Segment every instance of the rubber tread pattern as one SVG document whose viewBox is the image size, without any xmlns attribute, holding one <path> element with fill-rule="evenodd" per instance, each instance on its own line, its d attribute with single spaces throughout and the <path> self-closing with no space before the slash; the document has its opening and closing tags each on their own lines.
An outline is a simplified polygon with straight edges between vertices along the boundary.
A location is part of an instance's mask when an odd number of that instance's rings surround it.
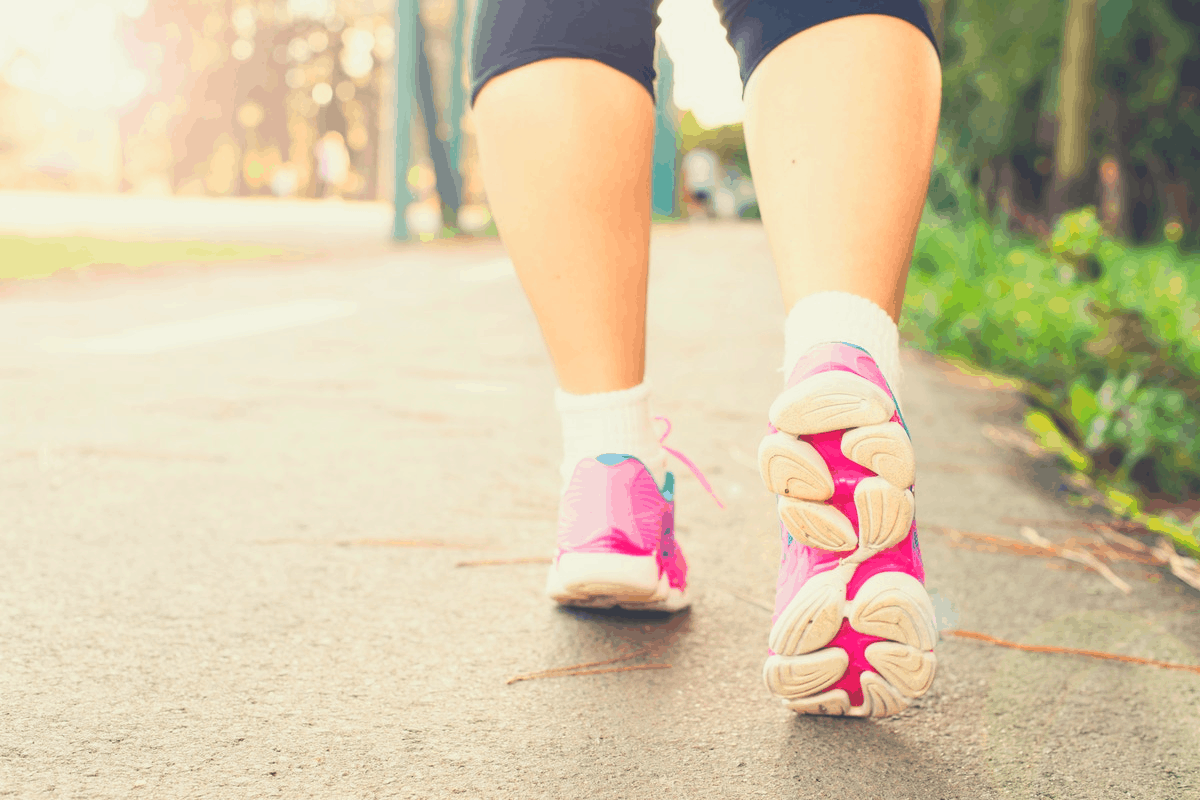
<svg viewBox="0 0 1200 800">
<path fill-rule="evenodd" d="M 777 494 L 780 518 L 786 530 L 798 542 L 820 550 L 850 553 L 836 567 L 810 576 L 772 626 L 768 644 L 773 653 L 764 665 L 764 682 L 785 706 L 798 713 L 879 718 L 899 713 L 930 688 L 937 668 L 932 649 L 937 639 L 935 615 L 927 592 L 916 578 L 903 572 L 882 571 L 866 580 L 849 602 L 846 591 L 856 569 L 870 557 L 899 543 L 912 531 L 916 505 L 911 487 L 915 472 L 915 456 L 906 430 L 892 419 L 897 407 L 887 393 L 858 374 L 836 370 L 815 375 L 784 391 L 773 403 L 768 416 L 779 432 L 768 435 L 760 446 L 760 467 L 765 485 Z M 859 481 L 853 494 L 859 529 L 840 511 L 814 498 L 799 498 L 778 491 L 789 486 L 780 476 L 816 472 L 806 450 L 780 441 L 780 435 L 806 446 L 799 436 L 842 430 L 840 446 L 843 456 L 876 474 Z M 830 670 L 842 664 L 843 648 L 829 645 L 836 637 L 844 618 L 857 634 L 883 639 L 867 645 L 863 654 L 871 669 L 861 671 L 862 704 L 855 707 L 845 689 L 826 690 L 844 676 L 848 663 L 831 679 Z M 790 453 L 803 453 L 795 465 L 780 463 Z"/>
</svg>

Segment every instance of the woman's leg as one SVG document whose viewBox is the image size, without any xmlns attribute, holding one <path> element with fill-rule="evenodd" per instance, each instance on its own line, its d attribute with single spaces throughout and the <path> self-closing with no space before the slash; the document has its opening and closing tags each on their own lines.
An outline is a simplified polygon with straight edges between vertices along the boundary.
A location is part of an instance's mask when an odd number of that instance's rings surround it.
<svg viewBox="0 0 1200 800">
<path fill-rule="evenodd" d="M 841 291 L 867 298 L 899 320 L 909 262 L 929 180 L 941 99 L 941 72 L 937 54 L 927 35 L 911 24 L 893 16 L 855 15 L 830 21 L 799 33 L 766 54 L 747 82 L 745 130 L 754 183 L 788 311 L 804 297 L 823 291 Z"/>
<path fill-rule="evenodd" d="M 647 91 L 630 77 L 598 61 L 562 58 L 534 62 L 494 78 L 480 91 L 474 109 L 482 173 L 492 214 L 540 325 L 562 389 L 575 395 L 628 389 L 642 382 L 645 356 L 645 318 L 650 226 L 650 177 L 654 129 L 654 103 Z"/>
<path fill-rule="evenodd" d="M 786 0 L 750 0 L 726 16 L 746 80 L 746 138 L 759 203 L 789 314 L 785 326 L 785 389 L 770 407 L 771 432 L 759 446 L 763 478 L 778 498 L 783 556 L 765 674 L 769 689 L 801 713 L 883 716 L 898 712 L 929 689 L 934 674 L 936 629 L 916 537 L 913 451 L 894 388 L 900 373 L 897 329 L 909 261 L 929 179 L 940 104 L 940 66 L 921 6 L 914 0 L 845 0 L 797 5 Z"/>
<path fill-rule="evenodd" d="M 673 492 L 665 477 L 665 455 L 655 436 L 644 375 L 646 294 L 649 253 L 654 105 L 651 82 L 656 18 L 653 0 L 480 0 L 472 59 L 475 87 L 473 108 L 483 177 L 498 229 L 537 317 L 560 383 L 555 399 L 562 421 L 564 451 L 557 554 L 548 574 L 547 594 L 563 604 L 677 610 L 687 605 L 686 565 L 673 536 Z"/>
</svg>

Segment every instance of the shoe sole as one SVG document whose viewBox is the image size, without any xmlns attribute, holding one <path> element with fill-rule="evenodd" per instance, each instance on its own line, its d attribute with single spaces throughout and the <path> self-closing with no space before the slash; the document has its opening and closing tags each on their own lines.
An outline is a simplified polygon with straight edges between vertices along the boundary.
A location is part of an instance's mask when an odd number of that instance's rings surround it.
<svg viewBox="0 0 1200 800">
<path fill-rule="evenodd" d="M 661 573 L 655 555 L 639 556 L 611 553 L 564 553 L 551 566 L 547 578 L 546 593 L 559 604 L 587 608 L 614 608 L 674 612 L 687 607 L 691 603 L 687 590 L 670 586 L 666 573 Z"/>
<path fill-rule="evenodd" d="M 768 489 L 779 496 L 778 507 L 782 523 L 794 539 L 812 548 L 846 554 L 837 567 L 810 577 L 773 624 L 768 644 L 773 652 L 764 665 L 764 679 L 771 692 L 797 713 L 875 717 L 896 714 L 929 689 L 937 667 L 933 647 L 937 637 L 934 611 L 927 592 L 915 577 L 900 571 L 879 572 L 865 581 L 851 601 L 846 590 L 858 567 L 873 556 L 901 542 L 910 532 L 914 513 L 913 482 L 916 464 L 910 439 L 900 424 L 891 421 L 896 406 L 887 393 L 861 376 L 842 370 L 816 375 L 783 392 L 770 408 L 770 421 L 780 432 L 765 436 L 759 448 L 760 473 Z M 831 432 L 842 429 L 841 450 L 844 457 L 877 474 L 860 480 L 853 493 L 859 529 L 839 510 L 824 503 L 835 491 L 831 471 L 814 447 L 796 436 Z M 883 639 L 867 645 L 862 655 L 871 669 L 861 671 L 862 705 L 853 705 L 845 689 L 826 690 L 844 677 L 851 661 L 847 651 L 833 643 L 843 629 L 843 619 L 855 634 Z"/>
</svg>

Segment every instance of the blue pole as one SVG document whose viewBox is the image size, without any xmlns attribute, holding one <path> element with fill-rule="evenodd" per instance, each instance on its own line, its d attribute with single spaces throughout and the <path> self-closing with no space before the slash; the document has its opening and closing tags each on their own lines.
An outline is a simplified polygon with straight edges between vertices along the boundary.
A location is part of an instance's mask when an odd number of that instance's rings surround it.
<svg viewBox="0 0 1200 800">
<path fill-rule="evenodd" d="M 424 48 L 426 34 L 419 16 L 415 19 L 417 30 L 417 95 L 418 105 L 424 124 L 429 154 L 434 168 L 437 191 L 442 207 L 444 225 L 457 225 L 457 212 L 460 205 L 459 194 L 460 181 L 455 168 L 450 161 L 445 143 L 437 134 L 439 115 L 433 91 L 431 66 Z"/>
<path fill-rule="evenodd" d="M 652 213 L 663 216 L 674 216 L 676 212 L 676 167 L 678 144 L 674 121 L 670 116 L 670 105 L 673 89 L 673 64 L 661 40 L 658 44 L 656 98 L 656 126 L 653 153 L 652 182 Z"/>
<path fill-rule="evenodd" d="M 448 119 L 450 133 L 447 147 L 451 170 L 459 174 L 462 131 L 462 120 L 465 104 L 465 93 L 463 85 L 464 36 L 465 28 L 466 6 L 465 0 L 456 0 L 455 19 L 450 33 L 453 58 L 450 75 L 450 89 Z"/>
<path fill-rule="evenodd" d="M 417 47 L 417 0 L 396 0 L 396 29 L 397 35 L 395 89 L 396 110 L 395 125 L 395 175 L 393 239 L 399 241 L 410 239 L 405 214 L 407 206 L 415 199 L 408 186 L 408 172 L 410 156 L 410 139 L 415 92 Z"/>
</svg>

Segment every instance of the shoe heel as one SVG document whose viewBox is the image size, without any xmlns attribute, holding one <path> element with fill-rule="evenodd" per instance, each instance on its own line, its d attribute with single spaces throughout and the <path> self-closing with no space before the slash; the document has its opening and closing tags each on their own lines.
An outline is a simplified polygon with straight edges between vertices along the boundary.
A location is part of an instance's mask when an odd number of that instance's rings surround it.
<svg viewBox="0 0 1200 800">
<path fill-rule="evenodd" d="M 655 555 L 640 556 L 611 553 L 563 553 L 552 567 L 547 593 L 560 602 L 591 597 L 604 597 L 615 601 L 650 602 L 655 599 L 660 583 L 659 567 Z"/>
<path fill-rule="evenodd" d="M 787 389 L 778 396 L 769 409 L 769 418 L 775 428 L 793 436 L 814 434 L 844 429 L 887 423 L 896 411 L 895 403 L 888 393 L 870 381 L 856 374 L 841 370 L 834 370 L 810 377 Z"/>
</svg>

